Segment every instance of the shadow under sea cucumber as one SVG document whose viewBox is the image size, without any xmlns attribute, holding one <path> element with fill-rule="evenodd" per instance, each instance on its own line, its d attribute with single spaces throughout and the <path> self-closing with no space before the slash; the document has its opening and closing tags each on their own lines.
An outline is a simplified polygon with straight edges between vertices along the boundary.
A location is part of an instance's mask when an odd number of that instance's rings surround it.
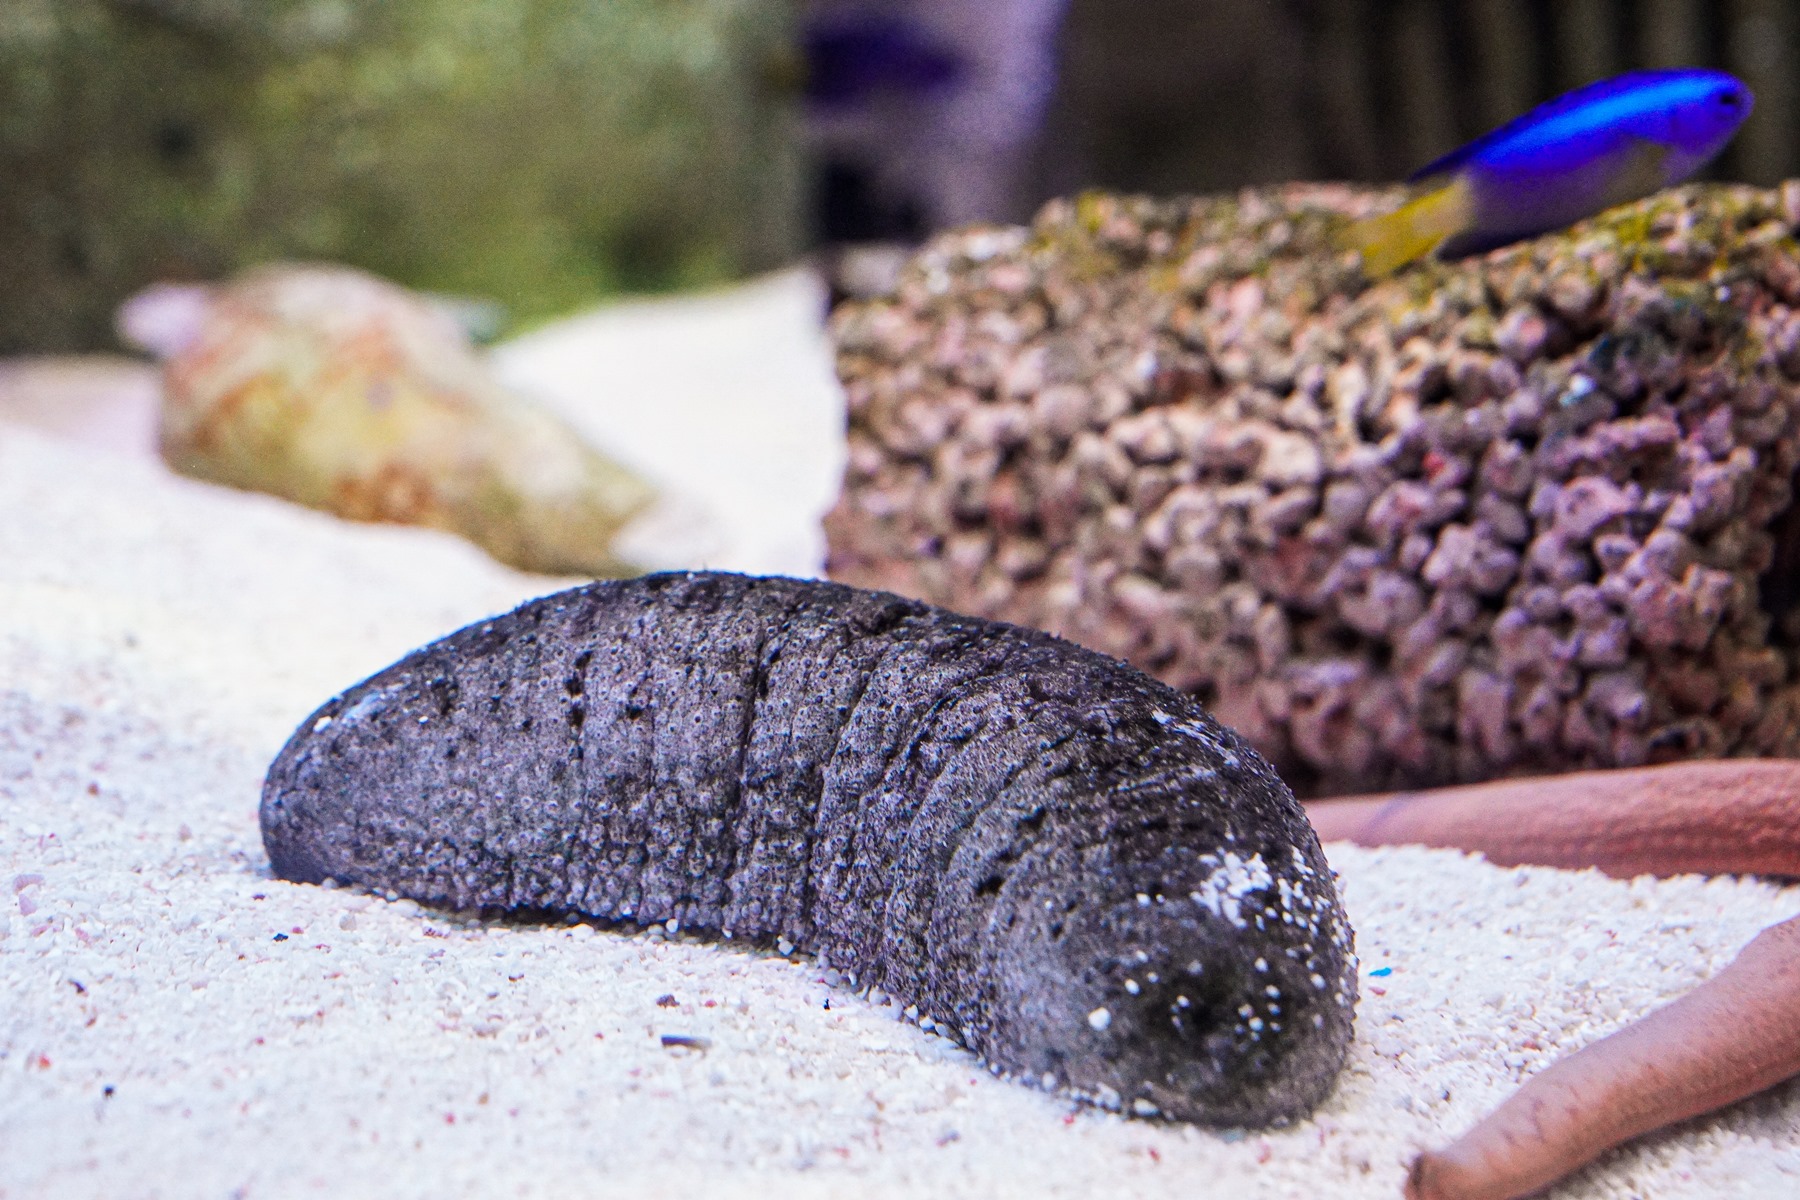
<svg viewBox="0 0 1800 1200">
<path fill-rule="evenodd" d="M 1185 696 L 1128 666 L 1049 635 L 838 584 L 693 572 L 593 584 L 541 598 L 424 647 L 325 704 L 302 724 L 268 770 L 260 818 L 274 873 L 290 881 L 347 881 L 453 909 L 574 913 L 793 947 L 910 1006 L 1005 1073 L 1140 1114 L 1253 1127 L 1302 1117 L 1332 1088 L 1351 1039 L 1355 986 L 1352 935 L 1317 840 L 1288 788 L 1250 747 Z"/>
</svg>

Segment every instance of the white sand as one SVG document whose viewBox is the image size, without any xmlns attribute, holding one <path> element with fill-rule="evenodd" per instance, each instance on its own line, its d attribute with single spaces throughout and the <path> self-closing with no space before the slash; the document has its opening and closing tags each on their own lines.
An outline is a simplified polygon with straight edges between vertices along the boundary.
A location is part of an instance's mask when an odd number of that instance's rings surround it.
<svg viewBox="0 0 1800 1200">
<path fill-rule="evenodd" d="M 291 729 L 317 702 L 421 642 L 556 584 L 499 569 L 456 540 L 427 532 L 350 526 L 276 502 L 175 479 L 145 460 L 0 424 L 0 1197 L 541 1196 L 1067 1196 L 1396 1197 L 1408 1153 L 1457 1132 L 1534 1069 L 1694 985 L 1765 924 L 1800 911 L 1800 892 L 1734 880 L 1615 883 L 1591 873 L 1497 869 L 1450 853 L 1332 848 L 1368 971 L 1351 1067 L 1316 1118 L 1284 1132 L 1227 1134 L 1123 1120 L 991 1077 L 965 1053 L 822 981 L 808 965 L 657 937 L 462 925 L 409 904 L 270 880 L 256 825 L 260 773 Z M 1800 1087 L 1790 1086 L 1607 1159 L 1556 1195 L 1653 1198 L 1800 1195 Z M 778 392 L 750 389 L 718 398 L 743 407 L 717 424 L 747 457 L 729 521 L 739 565 L 760 566 L 817 542 L 805 505 L 785 488 L 836 447 L 757 442 L 756 404 L 767 432 L 795 428 Z M 703 305 L 696 328 L 804 320 L 795 289 L 776 287 L 721 315 Z M 626 310 L 655 354 L 667 353 L 692 308 L 678 304 Z M 804 326 L 788 329 L 793 379 L 817 377 Z M 710 1038 L 705 1053 L 663 1049 L 663 1033 Z"/>
<path fill-rule="evenodd" d="M 634 557 L 655 566 L 699 566 L 764 573 L 817 574 L 825 550 L 818 519 L 836 498 L 845 460 L 843 406 L 823 332 L 824 289 L 808 272 L 788 271 L 737 288 L 700 297 L 619 304 L 539 330 L 495 349 L 493 363 L 500 379 L 547 402 L 584 432 L 697 508 L 708 519 L 706 533 L 678 538 L 674 562 L 650 545 Z"/>
</svg>

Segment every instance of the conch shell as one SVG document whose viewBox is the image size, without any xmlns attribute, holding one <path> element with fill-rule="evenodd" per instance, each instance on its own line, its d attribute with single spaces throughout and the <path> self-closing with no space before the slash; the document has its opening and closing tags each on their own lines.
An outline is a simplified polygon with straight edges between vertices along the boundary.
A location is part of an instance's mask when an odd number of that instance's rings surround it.
<svg viewBox="0 0 1800 1200">
<path fill-rule="evenodd" d="M 354 520 L 416 524 L 459 533 L 510 566 L 551 574 L 614 575 L 636 573 L 611 553 L 614 535 L 655 498 L 651 486 L 592 447 L 556 415 L 491 379 L 466 334 L 445 311 L 411 292 L 358 271 L 333 266 L 277 265 L 255 269 L 219 288 L 158 286 L 129 300 L 119 315 L 122 336 L 165 356 L 160 450 L 173 469 L 203 480 L 269 493 Z"/>
</svg>

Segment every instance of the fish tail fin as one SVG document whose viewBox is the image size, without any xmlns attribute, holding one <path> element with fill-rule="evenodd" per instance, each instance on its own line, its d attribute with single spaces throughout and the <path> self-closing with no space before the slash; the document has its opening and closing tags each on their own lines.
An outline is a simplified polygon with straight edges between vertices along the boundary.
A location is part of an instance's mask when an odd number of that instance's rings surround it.
<svg viewBox="0 0 1800 1200">
<path fill-rule="evenodd" d="M 1472 216 L 1471 192 L 1461 174 L 1413 199 L 1395 211 L 1356 222 L 1344 232 L 1342 244 L 1361 253 L 1364 272 L 1373 279 L 1387 276 L 1406 264 L 1433 251 L 1446 240 L 1468 229 Z"/>
</svg>

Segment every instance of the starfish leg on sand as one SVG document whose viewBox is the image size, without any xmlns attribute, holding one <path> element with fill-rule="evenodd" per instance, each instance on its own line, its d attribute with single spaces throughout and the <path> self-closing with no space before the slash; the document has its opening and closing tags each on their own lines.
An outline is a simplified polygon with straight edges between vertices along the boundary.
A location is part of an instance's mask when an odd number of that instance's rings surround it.
<svg viewBox="0 0 1800 1200">
<path fill-rule="evenodd" d="M 1725 969 L 1687 995 L 1545 1069 L 1448 1147 L 1420 1154 L 1412 1164 L 1406 1186 L 1408 1200 L 1512 1200 L 1546 1187 L 1612 1147 L 1643 1133 L 1721 1107 L 1800 1073 L 1800 917 L 1764 929 Z M 1613 876 L 1736 873 L 1800 878 L 1800 760 L 1728 760 L 1528 779 L 1308 804 L 1308 813 L 1322 840 L 1347 840 L 1361 845 L 1416 844 L 1480 852 L 1496 864 L 1597 868 Z"/>
</svg>

